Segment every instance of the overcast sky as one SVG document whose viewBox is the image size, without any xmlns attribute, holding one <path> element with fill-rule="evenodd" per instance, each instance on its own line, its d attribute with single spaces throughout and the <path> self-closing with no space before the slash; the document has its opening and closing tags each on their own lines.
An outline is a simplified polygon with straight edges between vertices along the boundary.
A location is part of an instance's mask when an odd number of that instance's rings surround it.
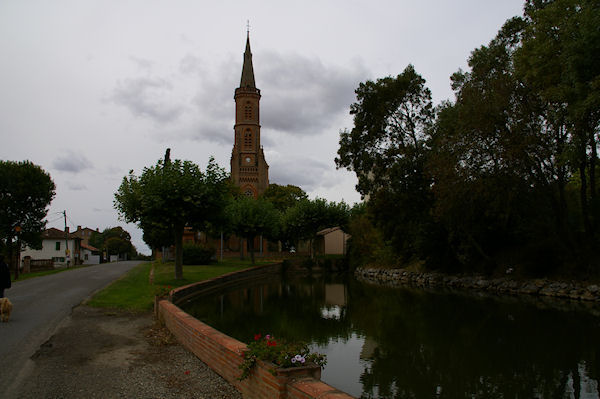
<svg viewBox="0 0 600 399">
<path fill-rule="evenodd" d="M 353 127 L 348 113 L 358 83 L 401 73 L 409 63 L 425 78 L 436 103 L 453 97 L 448 76 L 460 68 L 467 69 L 467 58 L 473 49 L 489 42 L 506 19 L 522 13 L 523 0 L 415 0 L 369 1 L 345 0 L 294 1 L 104 0 L 0 0 L 0 159 L 17 161 L 30 160 L 50 173 L 58 189 L 48 215 L 49 227 L 65 228 L 59 213 L 66 209 L 70 229 L 80 226 L 100 229 L 120 225 L 129 231 L 138 250 L 149 253 L 141 238 L 141 231 L 120 221 L 113 207 L 114 193 L 131 168 L 137 174 L 163 157 L 166 148 L 171 148 L 171 158 L 190 160 L 204 168 L 211 154 L 228 172 L 234 134 L 234 89 L 239 86 L 248 19 L 256 84 L 261 91 L 261 136 L 272 183 L 299 185 L 313 198 L 320 197 L 333 201 L 359 202 L 355 174 L 334 168 L 340 130 Z"/>
</svg>

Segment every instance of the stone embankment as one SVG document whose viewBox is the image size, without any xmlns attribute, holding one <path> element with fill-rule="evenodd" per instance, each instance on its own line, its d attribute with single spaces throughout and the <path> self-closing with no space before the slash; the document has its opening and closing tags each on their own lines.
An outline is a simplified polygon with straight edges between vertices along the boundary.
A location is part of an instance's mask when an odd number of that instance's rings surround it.
<svg viewBox="0 0 600 399">
<path fill-rule="evenodd" d="M 494 278 L 487 278 L 483 276 L 456 276 L 439 273 L 430 273 L 412 272 L 404 269 L 357 268 L 355 272 L 356 278 L 376 283 L 393 286 L 406 285 L 423 288 L 447 288 L 461 290 L 471 290 L 487 292 L 497 294 L 526 295 L 543 296 L 576 300 L 600 302 L 600 286 L 596 284 L 588 284 L 573 281 L 567 282 L 544 279 L 526 280 L 518 280 L 510 277 Z"/>
</svg>

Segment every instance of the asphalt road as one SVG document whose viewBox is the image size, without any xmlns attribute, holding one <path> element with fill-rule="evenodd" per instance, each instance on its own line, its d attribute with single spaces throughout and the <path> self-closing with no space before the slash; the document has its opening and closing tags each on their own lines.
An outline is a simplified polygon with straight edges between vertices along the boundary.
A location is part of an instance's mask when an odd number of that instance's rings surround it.
<svg viewBox="0 0 600 399">
<path fill-rule="evenodd" d="M 30 358 L 54 333 L 70 314 L 73 308 L 138 264 L 139 260 L 95 265 L 13 283 L 12 288 L 6 290 L 5 295 L 13 304 L 12 316 L 8 323 L 0 323 L 0 398 L 6 397 L 12 386 L 16 386 L 33 364 Z"/>
</svg>

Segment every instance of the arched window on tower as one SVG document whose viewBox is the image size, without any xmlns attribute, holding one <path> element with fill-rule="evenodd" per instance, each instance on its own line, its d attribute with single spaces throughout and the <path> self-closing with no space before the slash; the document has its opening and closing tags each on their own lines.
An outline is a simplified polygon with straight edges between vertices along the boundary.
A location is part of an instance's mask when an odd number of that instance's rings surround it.
<svg viewBox="0 0 600 399">
<path fill-rule="evenodd" d="M 247 101 L 244 108 L 244 115 L 246 120 L 251 120 L 252 118 L 252 106 L 250 101 Z"/>
<path fill-rule="evenodd" d="M 253 140 L 252 135 L 252 131 L 249 129 L 244 132 L 244 148 L 247 149 L 252 149 L 252 144 Z"/>
<path fill-rule="evenodd" d="M 251 189 L 247 189 L 244 194 L 248 197 L 254 197 L 254 194 L 252 190 Z"/>
</svg>

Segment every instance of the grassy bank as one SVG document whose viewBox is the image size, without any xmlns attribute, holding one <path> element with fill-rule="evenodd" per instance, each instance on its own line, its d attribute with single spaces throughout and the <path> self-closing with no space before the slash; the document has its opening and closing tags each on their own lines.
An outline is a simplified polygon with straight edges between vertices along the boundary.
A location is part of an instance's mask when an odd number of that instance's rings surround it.
<svg viewBox="0 0 600 399">
<path fill-rule="evenodd" d="M 143 263 L 134 268 L 121 278 L 93 296 L 86 304 L 95 307 L 116 308 L 134 311 L 146 311 L 152 309 L 155 293 L 167 290 L 169 286 L 173 288 L 212 278 L 227 273 L 251 267 L 250 261 L 243 261 L 232 259 L 228 259 L 216 264 L 196 266 L 183 266 L 183 273 L 184 279 L 174 280 L 174 265 L 171 261 L 167 263 L 153 262 Z M 154 267 L 154 277 L 151 283 L 150 275 L 152 267 Z"/>
<path fill-rule="evenodd" d="M 45 276 L 59 273 L 73 270 L 85 267 L 89 267 L 91 265 L 80 265 L 76 266 L 72 266 L 68 268 L 64 267 L 62 268 L 58 268 L 51 270 L 47 270 L 29 273 L 24 274 L 22 273 L 19 274 L 19 278 L 14 281 L 21 281 L 33 278 Z M 11 278 L 15 275 L 11 268 Z"/>
</svg>

